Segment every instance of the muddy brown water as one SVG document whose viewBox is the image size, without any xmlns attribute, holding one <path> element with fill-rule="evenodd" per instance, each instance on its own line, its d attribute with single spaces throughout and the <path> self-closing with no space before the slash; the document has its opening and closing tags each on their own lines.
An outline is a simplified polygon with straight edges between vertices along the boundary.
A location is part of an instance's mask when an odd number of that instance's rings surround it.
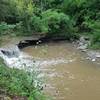
<svg viewBox="0 0 100 100">
<path fill-rule="evenodd" d="M 56 43 L 52 43 L 44 44 L 39 46 L 33 47 L 35 46 L 28 47 L 22 50 L 30 55 L 38 59 L 46 60 L 47 62 L 38 68 L 40 71 L 40 76 L 45 80 L 44 83 L 45 85 L 43 91 L 46 95 L 48 95 L 54 99 L 52 100 L 100 100 L 100 64 L 98 64 L 89 60 L 86 60 L 86 55 L 80 51 L 75 48 L 72 44 L 65 42 L 60 42 Z"/>
</svg>

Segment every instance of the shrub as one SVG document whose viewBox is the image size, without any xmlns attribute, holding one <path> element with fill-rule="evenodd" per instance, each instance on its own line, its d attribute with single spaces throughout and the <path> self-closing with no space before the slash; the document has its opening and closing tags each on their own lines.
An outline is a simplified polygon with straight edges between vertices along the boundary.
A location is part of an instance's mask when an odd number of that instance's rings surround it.
<svg viewBox="0 0 100 100">
<path fill-rule="evenodd" d="M 8 96 L 22 96 L 22 97 L 24 96 L 28 98 L 28 100 L 45 100 L 45 98 L 43 94 L 41 93 L 40 88 L 38 85 L 39 85 L 37 81 L 37 85 L 36 83 L 36 79 L 35 76 L 36 76 L 34 72 L 27 72 L 24 70 L 15 69 L 15 68 L 13 69 L 9 68 L 5 65 L 1 59 L 0 60 L 0 89 L 5 91 L 5 94 L 6 92 Z"/>
<path fill-rule="evenodd" d="M 100 48 L 100 23 L 99 20 L 98 21 L 94 21 L 93 20 L 87 24 L 89 28 L 91 29 L 91 32 L 87 33 L 91 35 L 91 48 L 95 49 Z M 91 33 L 91 34 L 90 33 Z"/>
<path fill-rule="evenodd" d="M 46 30 L 41 27 L 43 27 L 43 23 L 41 23 L 41 18 L 35 15 L 32 15 L 34 16 L 30 19 L 32 20 L 31 25 L 31 29 L 36 32 L 46 32 Z"/>
<path fill-rule="evenodd" d="M 94 32 L 93 34 L 91 43 L 94 44 L 99 44 L 100 47 L 100 31 L 97 32 Z"/>
<path fill-rule="evenodd" d="M 48 10 L 42 13 L 42 22 L 46 24 L 44 25 L 48 27 L 48 32 L 51 33 L 55 33 L 61 30 L 60 28 L 62 27 L 64 30 L 65 27 L 69 27 L 70 25 L 70 20 L 69 16 L 65 15 L 66 14 L 55 12 L 57 11 Z"/>
<path fill-rule="evenodd" d="M 8 25 L 7 23 L 3 22 L 0 24 L 0 34 L 6 34 L 10 32 L 14 29 L 16 25 Z"/>
<path fill-rule="evenodd" d="M 42 12 L 41 17 L 33 16 L 32 21 L 32 27 L 33 27 L 35 31 L 37 31 L 42 32 L 47 34 L 45 35 L 54 36 L 63 36 L 70 37 L 71 33 L 72 35 L 73 24 L 69 16 L 64 14 L 65 13 L 59 13 L 61 12 L 54 11 L 50 9 L 49 10 Z"/>
</svg>

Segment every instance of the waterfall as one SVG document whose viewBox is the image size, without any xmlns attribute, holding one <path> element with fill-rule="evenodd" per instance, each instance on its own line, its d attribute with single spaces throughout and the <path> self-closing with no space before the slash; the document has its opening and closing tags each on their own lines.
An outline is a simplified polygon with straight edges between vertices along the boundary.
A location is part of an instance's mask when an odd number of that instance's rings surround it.
<svg viewBox="0 0 100 100">
<path fill-rule="evenodd" d="M 8 66 L 12 68 L 25 69 L 27 69 L 24 67 L 28 66 L 26 67 L 32 67 L 33 65 L 33 58 L 25 53 L 21 52 L 17 46 L 11 46 L 4 48 L 0 48 L 0 56 L 4 61 L 4 63 Z"/>
<path fill-rule="evenodd" d="M 2 55 L 9 57 L 7 58 L 18 57 L 20 52 L 20 51 L 16 45 L 15 47 L 7 48 L 1 48 L 0 50 L 1 54 L 4 54 Z"/>
</svg>

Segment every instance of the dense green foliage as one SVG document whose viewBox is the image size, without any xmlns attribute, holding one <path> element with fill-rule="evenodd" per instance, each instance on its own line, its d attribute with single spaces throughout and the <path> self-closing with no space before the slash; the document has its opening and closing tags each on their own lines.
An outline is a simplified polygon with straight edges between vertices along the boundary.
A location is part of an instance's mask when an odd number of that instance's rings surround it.
<svg viewBox="0 0 100 100">
<path fill-rule="evenodd" d="M 100 27 L 100 0 L 0 0 L 0 24 L 1 22 L 0 29 L 0 34 L 2 34 L 15 33 L 13 34 L 21 33 L 17 35 L 31 35 L 34 33 L 42 33 L 46 35 L 55 36 L 65 36 L 70 39 L 79 35 L 81 35 L 84 33 L 86 33 L 92 36 L 91 43 L 94 44 L 99 44 L 100 42 L 100 36 L 99 34 L 100 30 L 99 25 Z"/>
<path fill-rule="evenodd" d="M 10 97 L 13 96 L 20 96 L 28 98 L 28 100 L 45 100 L 45 98 L 41 92 L 39 88 L 40 88 L 37 83 L 37 86 L 35 86 L 35 81 L 36 77 L 35 79 L 35 74 L 23 71 L 24 70 L 12 69 L 8 68 L 3 62 L 0 58 L 0 94 L 2 95 L 6 95 Z"/>
</svg>

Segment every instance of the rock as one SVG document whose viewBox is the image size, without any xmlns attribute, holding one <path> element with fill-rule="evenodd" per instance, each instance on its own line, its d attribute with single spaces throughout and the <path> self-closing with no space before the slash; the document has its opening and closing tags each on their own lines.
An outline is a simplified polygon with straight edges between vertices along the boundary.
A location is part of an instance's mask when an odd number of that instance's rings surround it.
<svg viewBox="0 0 100 100">
<path fill-rule="evenodd" d="M 86 43 L 85 39 L 82 35 L 82 37 L 80 37 L 79 41 L 81 41 L 79 42 L 83 44 Z"/>
<path fill-rule="evenodd" d="M 92 59 L 93 62 L 97 60 L 96 59 Z"/>
<path fill-rule="evenodd" d="M 97 58 L 100 58 L 100 53 L 97 52 L 96 55 Z"/>
<path fill-rule="evenodd" d="M 76 42 L 77 48 L 78 50 L 79 48 L 82 52 L 86 52 L 88 56 L 87 59 L 89 59 L 94 62 L 95 61 L 100 58 L 100 52 L 95 51 L 91 51 L 87 49 L 88 45 L 90 45 L 89 37 L 81 36 L 83 37 L 79 37 L 81 38 Z"/>
<path fill-rule="evenodd" d="M 83 51 L 84 52 L 85 52 L 87 48 L 90 43 L 88 37 L 85 37 L 84 36 L 80 37 L 80 38 L 77 42 L 77 49 L 79 49 Z"/>
<path fill-rule="evenodd" d="M 88 49 L 83 49 L 82 52 L 86 52 L 87 50 Z"/>
<path fill-rule="evenodd" d="M 100 52 L 94 51 L 89 51 L 88 49 L 87 54 L 90 60 L 95 61 L 100 58 Z"/>
<path fill-rule="evenodd" d="M 83 44 L 85 45 L 82 45 L 78 47 L 77 48 L 81 50 L 83 50 L 87 49 L 88 44 Z"/>
</svg>

